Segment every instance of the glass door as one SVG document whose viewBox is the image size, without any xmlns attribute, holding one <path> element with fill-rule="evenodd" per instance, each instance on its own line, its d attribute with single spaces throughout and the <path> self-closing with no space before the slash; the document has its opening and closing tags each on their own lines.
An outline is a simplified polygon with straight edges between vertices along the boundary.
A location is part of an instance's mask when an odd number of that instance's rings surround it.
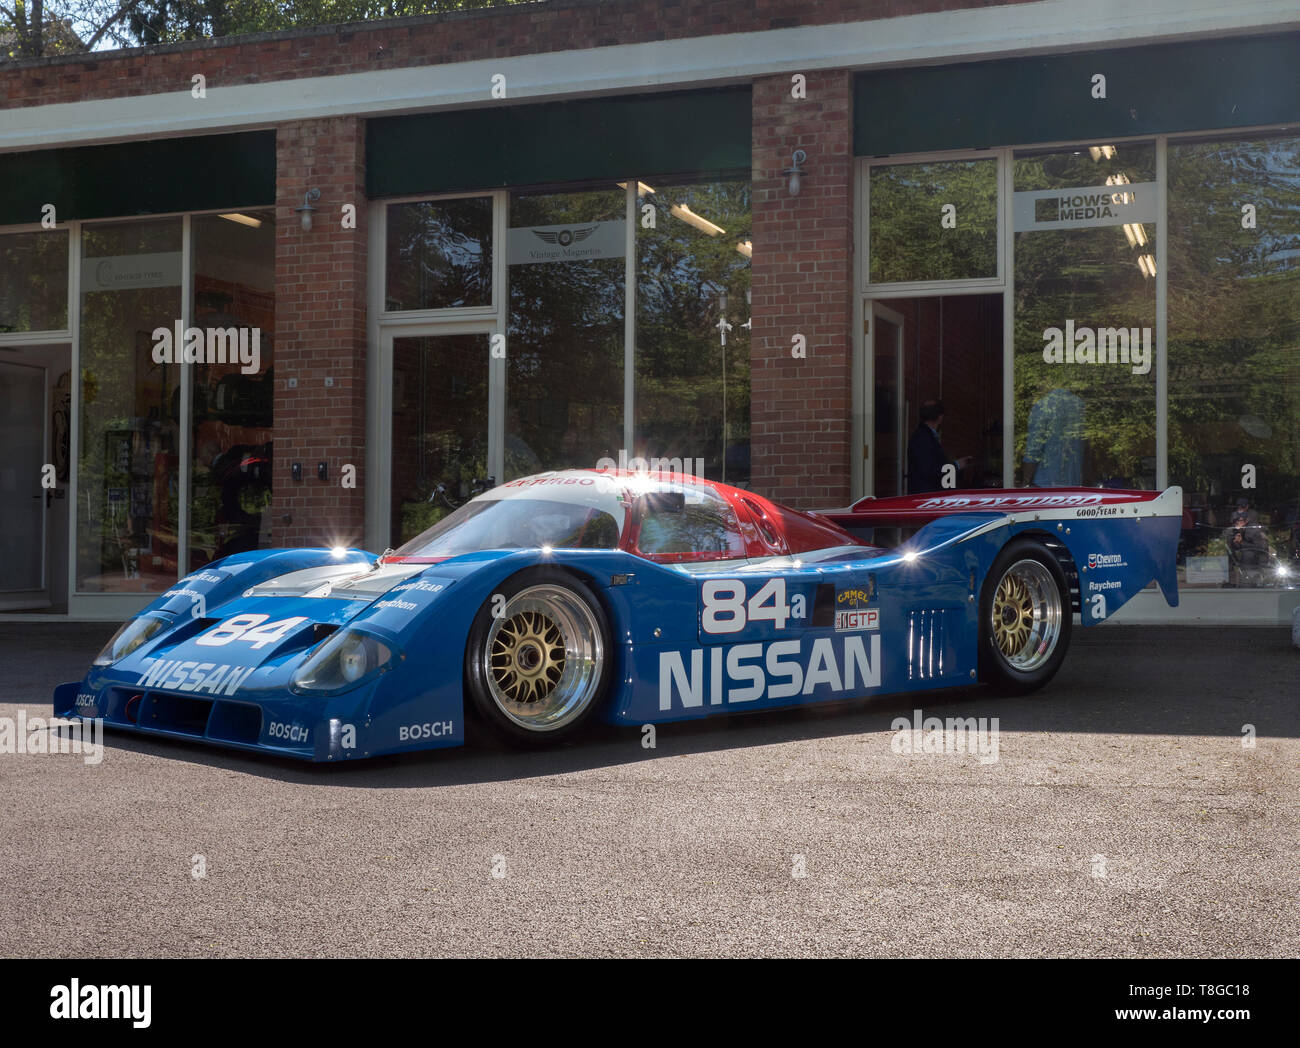
<svg viewBox="0 0 1300 1048">
<path fill-rule="evenodd" d="M 46 400 L 46 369 L 0 360 L 0 444 L 5 450 L 5 463 L 0 469 L 0 607 L 15 608 L 49 604 L 45 578 L 46 491 L 42 486 L 45 441 L 44 408 Z"/>
<path fill-rule="evenodd" d="M 864 315 L 867 319 L 867 343 L 870 348 L 867 396 L 872 408 L 873 427 L 865 443 L 867 492 L 879 498 L 902 494 L 904 442 L 903 424 L 910 414 L 907 408 L 903 378 L 904 353 L 903 348 L 904 319 L 901 314 L 875 301 L 866 303 Z"/>
<path fill-rule="evenodd" d="M 153 331 L 171 331 L 182 316 L 182 221 L 178 218 L 89 225 L 83 232 L 80 294 L 80 423 L 77 476 L 76 592 L 82 594 L 158 595 L 178 579 L 179 522 L 181 366 L 155 361 Z M 128 603 L 134 608 L 145 602 L 136 597 Z"/>
<path fill-rule="evenodd" d="M 495 325 L 483 324 L 421 330 L 418 334 L 392 330 L 385 337 L 386 382 L 390 403 L 387 413 L 389 456 L 388 490 L 383 502 L 389 520 L 380 532 L 394 549 L 429 527 L 486 486 L 503 479 L 493 473 L 489 448 L 489 393 Z"/>
</svg>

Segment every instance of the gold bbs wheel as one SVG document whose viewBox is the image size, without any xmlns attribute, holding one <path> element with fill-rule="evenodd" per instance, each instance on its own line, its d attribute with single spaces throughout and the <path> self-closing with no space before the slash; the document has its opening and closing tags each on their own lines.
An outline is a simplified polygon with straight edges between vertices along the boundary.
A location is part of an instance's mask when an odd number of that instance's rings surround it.
<svg viewBox="0 0 1300 1048">
<path fill-rule="evenodd" d="M 1045 565 L 1036 559 L 1021 559 L 1010 565 L 999 579 L 993 596 L 990 625 L 994 642 L 1002 658 L 1013 668 L 1022 672 L 1034 671 L 1053 656 L 1060 635 L 1063 615 L 1062 596 L 1056 581 Z"/>
<path fill-rule="evenodd" d="M 494 704 L 510 723 L 529 732 L 553 732 L 581 718 L 600 690 L 605 649 L 601 626 L 587 601 L 565 586 L 550 583 L 527 587 L 509 597 L 493 619 L 479 653 L 481 676 Z"/>
</svg>

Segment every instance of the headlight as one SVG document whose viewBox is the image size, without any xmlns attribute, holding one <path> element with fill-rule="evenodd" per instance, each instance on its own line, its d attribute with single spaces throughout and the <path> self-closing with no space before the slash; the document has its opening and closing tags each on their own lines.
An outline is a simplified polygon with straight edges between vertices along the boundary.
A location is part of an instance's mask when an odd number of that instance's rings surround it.
<svg viewBox="0 0 1300 1048">
<path fill-rule="evenodd" d="M 94 660 L 94 665 L 100 666 L 110 665 L 132 653 L 161 631 L 169 624 L 168 620 L 153 616 L 141 616 L 129 621 L 121 626 L 104 648 Z"/>
<path fill-rule="evenodd" d="M 352 629 L 345 629 L 337 632 L 320 646 L 293 675 L 290 687 L 296 691 L 334 692 L 348 689 L 370 676 L 383 671 L 392 661 L 393 653 L 390 647 L 375 637 Z"/>
</svg>

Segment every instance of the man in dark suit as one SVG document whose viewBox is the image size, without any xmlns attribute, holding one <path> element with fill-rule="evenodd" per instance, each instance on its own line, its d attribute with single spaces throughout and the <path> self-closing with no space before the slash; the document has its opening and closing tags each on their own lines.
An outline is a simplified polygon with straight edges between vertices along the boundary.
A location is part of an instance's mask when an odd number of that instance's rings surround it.
<svg viewBox="0 0 1300 1048">
<path fill-rule="evenodd" d="M 907 494 L 915 494 L 941 490 L 943 467 L 951 465 L 962 471 L 974 460 L 969 456 L 954 460 L 947 455 L 940 442 L 939 435 L 943 420 L 943 406 L 942 401 L 926 400 L 920 409 L 920 422 L 909 440 L 907 456 Z"/>
</svg>

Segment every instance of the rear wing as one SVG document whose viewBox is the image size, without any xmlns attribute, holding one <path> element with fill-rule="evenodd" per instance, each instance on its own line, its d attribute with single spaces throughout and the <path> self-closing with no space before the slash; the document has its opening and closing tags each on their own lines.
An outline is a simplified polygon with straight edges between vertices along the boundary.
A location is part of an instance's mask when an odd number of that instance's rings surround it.
<svg viewBox="0 0 1300 1048">
<path fill-rule="evenodd" d="M 914 528 L 923 530 L 907 542 L 924 545 L 944 534 L 943 542 L 961 541 L 1004 528 L 1010 533 L 1036 533 L 1048 537 L 1050 546 L 1066 548 L 1078 574 L 1080 609 L 1085 626 L 1104 620 L 1143 587 L 1155 580 L 1170 606 L 1178 605 L 1176 556 L 1183 523 L 1182 488 L 1171 487 L 1163 491 L 1076 488 L 1036 489 L 984 489 L 933 493 L 882 499 L 864 498 L 848 508 L 820 513 L 860 539 L 871 542 L 876 528 Z M 926 527 L 951 517 L 963 518 L 937 528 Z"/>
<path fill-rule="evenodd" d="M 1005 515 L 1063 513 L 1050 519 L 1082 519 L 1140 515 L 1170 515 L 1172 501 L 1178 503 L 1172 512 L 1181 518 L 1181 488 L 1170 488 L 1165 491 L 1083 488 L 1036 488 L 1032 489 L 968 489 L 885 498 L 864 497 L 845 509 L 818 511 L 821 515 L 848 529 L 879 526 L 894 527 L 920 527 L 944 516 L 984 512 Z"/>
</svg>

